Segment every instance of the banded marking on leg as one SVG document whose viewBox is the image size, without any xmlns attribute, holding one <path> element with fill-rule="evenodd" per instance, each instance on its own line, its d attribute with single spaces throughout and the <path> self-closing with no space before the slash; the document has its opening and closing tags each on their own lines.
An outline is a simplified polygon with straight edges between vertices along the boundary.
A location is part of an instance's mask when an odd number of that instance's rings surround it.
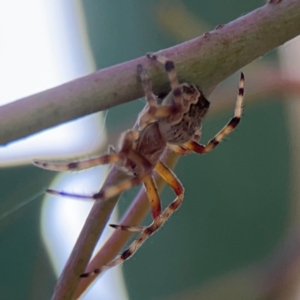
<svg viewBox="0 0 300 300">
<path fill-rule="evenodd" d="M 179 83 L 176 72 L 174 62 L 165 57 L 160 55 L 156 55 L 151 53 L 148 53 L 147 56 L 149 59 L 154 60 L 160 63 L 165 66 L 165 71 L 167 72 L 171 87 L 172 90 L 174 90 L 179 87 Z"/>
<path fill-rule="evenodd" d="M 125 261 L 132 257 L 141 246 L 159 227 L 157 227 L 156 222 L 159 218 L 158 218 L 148 227 L 146 227 L 138 237 L 131 245 L 131 246 L 120 255 L 115 258 L 105 265 L 99 268 L 94 269 L 93 271 L 84 273 L 80 275 L 81 278 L 92 277 L 90 276 L 95 276 L 106 271 L 111 268 L 123 263 Z M 125 227 L 121 225 L 115 225 L 114 228 L 119 229 L 125 229 Z M 134 228 L 138 228 L 136 227 L 131 227 Z M 130 231 L 132 230 L 127 230 Z"/>
<path fill-rule="evenodd" d="M 196 153 L 201 154 L 205 153 L 206 146 L 198 143 L 196 141 L 192 140 L 185 142 L 182 146 L 190 151 L 192 151 Z"/>
<path fill-rule="evenodd" d="M 184 189 L 181 183 L 173 172 L 165 165 L 159 161 L 155 168 L 157 172 L 172 188 L 175 192 L 177 196 L 175 200 L 165 209 L 163 213 L 152 222 L 152 224 L 145 228 L 137 238 L 133 242 L 128 249 L 107 264 L 90 272 L 85 273 L 80 275 L 80 277 L 88 277 L 97 275 L 117 265 L 121 264 L 125 261 L 132 257 L 145 241 L 154 233 L 163 226 L 168 219 L 179 207 L 183 200 L 184 196 Z M 127 230 L 132 226 L 117 225 L 113 225 L 114 228 L 123 230 Z M 135 229 L 138 229 L 138 227 L 131 227 Z"/>
<path fill-rule="evenodd" d="M 241 75 L 239 85 L 238 94 L 235 109 L 234 116 L 215 136 L 215 137 L 208 142 L 207 145 L 202 145 L 192 140 L 191 140 L 181 145 L 185 148 L 195 152 L 201 154 L 209 152 L 214 149 L 217 145 L 237 127 L 240 121 L 242 114 L 242 107 L 244 95 L 244 81 L 245 81 L 243 72 Z"/>
<path fill-rule="evenodd" d="M 125 225 L 112 224 L 108 225 L 115 229 L 120 230 L 131 232 L 141 232 L 147 227 L 143 226 L 137 226 Z"/>
<path fill-rule="evenodd" d="M 235 113 L 235 117 L 241 118 L 242 114 L 242 108 L 244 96 L 244 88 L 245 78 L 243 73 L 241 72 L 239 84 L 238 95 L 236 104 Z"/>
<path fill-rule="evenodd" d="M 144 92 L 148 105 L 148 107 L 140 113 L 139 118 L 139 129 L 141 130 L 145 128 L 149 123 L 154 122 L 159 118 L 163 118 L 167 117 L 171 114 L 176 114 L 181 111 L 182 107 L 181 103 L 182 101 L 182 94 L 180 88 L 176 88 L 173 92 L 176 104 L 171 106 L 157 106 L 156 97 L 153 93 L 152 89 L 152 85 L 150 80 L 147 74 L 140 63 L 137 67 L 137 71 L 140 76 Z"/>
<path fill-rule="evenodd" d="M 95 194 L 91 195 L 82 195 L 74 193 L 70 193 L 62 191 L 58 191 L 50 189 L 47 189 L 46 192 L 50 194 L 55 195 L 80 199 L 95 200 L 99 202 L 105 201 L 121 193 L 126 190 L 130 189 L 132 187 L 140 184 L 143 182 L 144 178 L 148 176 L 149 175 L 141 174 L 143 175 L 138 175 L 135 177 L 127 179 L 118 184 L 115 185 L 107 188 Z"/>
<path fill-rule="evenodd" d="M 158 62 L 164 66 L 168 76 L 172 92 L 173 93 L 174 103 L 173 105 L 169 106 L 169 113 L 165 116 L 161 116 L 163 117 L 167 117 L 170 115 L 175 116 L 176 121 L 178 119 L 176 118 L 181 118 L 181 112 L 183 108 L 183 99 L 182 90 L 180 85 L 178 79 L 175 67 L 174 62 L 163 56 L 150 53 L 146 55 L 148 56 L 147 57 Z"/>
<path fill-rule="evenodd" d="M 114 163 L 120 160 L 122 156 L 122 154 L 117 153 L 113 153 L 111 154 L 103 155 L 103 156 L 82 161 L 65 163 L 51 163 L 53 162 L 35 160 L 34 159 L 33 164 L 41 168 L 54 171 L 63 171 L 80 170 L 90 168 L 99 165 L 109 164 Z"/>
</svg>

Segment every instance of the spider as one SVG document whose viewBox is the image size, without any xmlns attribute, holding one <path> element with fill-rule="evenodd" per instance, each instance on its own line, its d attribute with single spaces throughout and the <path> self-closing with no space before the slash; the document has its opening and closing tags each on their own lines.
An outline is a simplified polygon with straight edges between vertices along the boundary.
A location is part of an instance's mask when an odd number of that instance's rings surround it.
<svg viewBox="0 0 300 300">
<path fill-rule="evenodd" d="M 111 148 L 108 154 L 83 161 L 60 164 L 55 164 L 44 161 L 34 161 L 35 165 L 45 169 L 58 171 L 79 170 L 99 165 L 114 163 L 119 168 L 131 176 L 122 182 L 90 196 L 81 195 L 48 189 L 47 192 L 51 194 L 86 199 L 94 199 L 98 201 L 104 201 L 136 185 L 143 184 L 150 203 L 153 220 L 149 226 L 109 225 L 116 229 L 140 233 L 138 237 L 133 241 L 129 248 L 107 264 L 90 272 L 82 274 L 79 277 L 89 277 L 103 272 L 112 267 L 122 263 L 131 257 L 148 238 L 161 227 L 180 206 L 184 197 L 184 187 L 172 170 L 159 159 L 166 147 L 181 155 L 192 152 L 203 154 L 211 151 L 228 135 L 232 132 L 241 120 L 244 89 L 244 76 L 241 72 L 239 87 L 234 116 L 205 146 L 197 142 L 201 135 L 201 122 L 208 110 L 210 104 L 197 85 L 186 83 L 179 83 L 173 61 L 160 55 L 146 54 L 149 59 L 163 65 L 168 76 L 171 88 L 170 92 L 159 105 L 158 100 L 152 91 L 151 81 L 142 65 L 137 65 L 137 71 L 148 103 L 138 117 L 138 126 L 136 130 L 132 129 L 125 132 L 121 135 L 119 150 Z M 153 172 L 158 173 L 174 191 L 176 195 L 175 200 L 162 211 L 159 195 L 153 176 Z"/>
</svg>

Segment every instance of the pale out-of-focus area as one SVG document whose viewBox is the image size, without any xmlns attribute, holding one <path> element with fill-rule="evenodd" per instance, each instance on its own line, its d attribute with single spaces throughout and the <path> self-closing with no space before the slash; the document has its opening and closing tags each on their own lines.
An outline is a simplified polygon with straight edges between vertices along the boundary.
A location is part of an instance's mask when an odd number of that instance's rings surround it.
<svg viewBox="0 0 300 300">
<path fill-rule="evenodd" d="M 244 114 L 240 125 L 232 135 L 213 152 L 203 156 L 191 155 L 181 158 L 175 170 L 186 189 L 186 197 L 182 207 L 160 231 L 156 234 L 121 268 L 109 271 L 99 279 L 84 299 L 129 299 L 133 300 L 172 299 L 274 299 L 295 300 L 300 298 L 300 184 L 300 72 L 300 41 L 295 39 L 243 68 L 246 77 Z M 184 0 L 144 1 L 67 1 L 33 0 L 24 2 L 16 0 L 9 6 L 0 3 L 1 61 L 0 79 L 4 86 L 0 92 L 0 104 L 52 87 L 92 71 L 122 62 L 174 45 L 203 34 L 220 24 L 224 24 L 263 5 L 262 1 L 213 0 L 209 1 Z M 67 191 L 90 194 L 98 190 L 107 173 L 106 166 L 80 172 L 58 173 L 38 169 L 30 164 L 33 158 L 56 160 L 77 160 L 104 153 L 110 143 L 115 145 L 121 132 L 132 126 L 145 101 L 139 100 L 112 109 L 103 114 L 96 114 L 55 128 L 0 149 L 0 254 L 0 299 L 50 299 L 57 278 L 70 252 L 91 205 L 79 200 L 45 196 L 43 192 L 49 186 Z M 239 74 L 235 74 L 219 86 L 210 97 L 211 107 L 203 125 L 202 143 L 207 142 L 232 117 L 236 98 Z M 135 191 L 130 190 L 120 197 L 119 207 L 120 215 L 135 196 Z M 173 192 L 167 188 L 162 195 L 163 206 L 174 199 Z M 116 214 L 113 223 L 119 222 Z"/>
</svg>

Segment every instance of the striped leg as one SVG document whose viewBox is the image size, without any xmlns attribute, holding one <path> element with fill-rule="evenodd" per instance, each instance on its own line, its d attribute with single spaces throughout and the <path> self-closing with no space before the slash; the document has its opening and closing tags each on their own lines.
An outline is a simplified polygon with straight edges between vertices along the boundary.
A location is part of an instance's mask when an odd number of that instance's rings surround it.
<svg viewBox="0 0 300 300">
<path fill-rule="evenodd" d="M 149 172 L 152 172 L 153 166 L 145 159 L 133 150 L 133 142 L 138 139 L 139 135 L 138 131 L 130 130 L 123 133 L 121 150 L 118 152 L 111 150 L 112 153 L 100 157 L 78 162 L 73 162 L 65 164 L 55 164 L 43 161 L 34 161 L 34 164 L 45 169 L 57 171 L 80 170 L 103 164 L 111 163 L 115 163 L 120 161 L 124 163 L 128 159 L 140 166 L 141 170 L 144 170 L 143 174 L 128 179 L 114 186 L 108 188 L 93 195 L 83 195 L 48 189 L 45 191 L 50 194 L 83 199 L 89 199 L 93 200 L 104 201 L 136 185 L 138 185 L 147 177 Z"/>
<path fill-rule="evenodd" d="M 147 102 L 148 106 L 145 111 L 142 111 L 139 115 L 138 120 L 139 118 L 139 125 L 140 129 L 142 129 L 146 127 L 146 125 L 155 120 L 155 114 L 157 113 L 157 109 L 156 96 L 153 94 L 151 81 L 148 76 L 142 65 L 139 64 L 137 67 L 137 71 L 141 79 L 142 85 Z"/>
<path fill-rule="evenodd" d="M 125 133 L 125 136 L 121 154 L 119 153 L 110 154 L 108 157 L 113 156 L 111 155 L 121 156 L 122 159 L 126 154 L 126 157 L 140 167 L 141 173 L 132 178 L 127 179 L 120 183 L 102 190 L 95 194 L 91 195 L 84 195 L 71 193 L 49 189 L 46 190 L 47 193 L 54 195 L 70 197 L 81 199 L 86 199 L 95 200 L 99 202 L 105 201 L 111 198 L 132 187 L 143 183 L 147 193 L 149 201 L 152 211 L 152 215 L 154 219 L 158 217 L 161 213 L 161 205 L 160 200 L 157 189 L 156 184 L 152 176 L 153 167 L 149 161 L 144 158 L 131 148 Z M 70 163 L 66 165 L 51 165 L 52 169 L 57 170 L 70 170 Z M 78 163 L 80 167 L 90 164 L 90 160 L 84 162 L 72 163 L 71 164 L 76 164 L 78 170 Z M 93 160 L 98 162 L 101 161 L 102 157 Z M 131 131 L 126 134 L 131 136 Z M 46 166 L 48 169 L 50 168 Z"/>
<path fill-rule="evenodd" d="M 182 111 L 183 105 L 184 107 L 183 102 L 182 91 L 180 86 L 175 68 L 174 62 L 164 57 L 164 56 L 152 54 L 153 53 L 148 53 L 147 56 L 150 59 L 158 62 L 164 66 L 167 73 L 172 91 L 174 99 L 174 104 L 172 107 L 172 114 L 174 115 L 178 115 L 178 119 L 179 118 L 183 116 L 179 113 Z"/>
<path fill-rule="evenodd" d="M 154 219 L 155 219 L 161 215 L 161 204 L 156 184 L 153 177 L 149 175 L 143 179 L 143 182 L 148 199 L 151 207 L 153 220 Z M 119 229 L 132 232 L 140 232 L 142 231 L 147 227 L 143 226 L 135 226 L 119 225 L 115 225 L 111 224 L 110 226 L 116 229 Z"/>
<path fill-rule="evenodd" d="M 164 66 L 169 78 L 171 89 L 174 90 L 178 88 L 179 87 L 179 83 L 176 72 L 174 62 L 170 60 L 165 57 L 160 55 L 156 55 L 148 52 L 147 57 L 160 63 Z"/>
<path fill-rule="evenodd" d="M 146 96 L 148 106 L 140 113 L 138 119 L 139 125 L 139 129 L 141 130 L 146 127 L 150 123 L 155 121 L 159 118 L 163 118 L 167 117 L 171 114 L 175 114 L 179 113 L 178 105 L 170 106 L 158 106 L 156 100 L 156 96 L 153 94 L 151 81 L 143 67 L 139 64 L 137 67 L 137 71 L 141 79 L 142 84 L 145 96 Z"/>
<path fill-rule="evenodd" d="M 81 199 L 87 199 L 101 201 L 105 201 L 112 197 L 113 197 L 132 187 L 140 184 L 145 181 L 145 186 L 149 185 L 149 180 L 148 178 L 153 170 L 153 166 L 144 158 L 132 149 L 130 148 L 126 150 L 126 153 L 126 157 L 136 164 L 140 166 L 140 169 L 144 170 L 144 172 L 135 176 L 135 177 L 127 179 L 120 183 L 102 190 L 95 194 L 91 195 L 84 195 L 71 193 L 49 189 L 45 192 L 55 195 L 70 197 Z M 156 199 L 154 193 L 151 193 L 153 200 L 151 204 L 153 208 L 153 211 L 160 208 L 160 204 L 154 203 Z M 123 145 L 127 144 L 125 140 Z M 121 152 L 123 156 L 125 153 Z M 123 147 L 125 152 L 125 145 L 124 147 Z"/>
<path fill-rule="evenodd" d="M 181 183 L 173 172 L 165 165 L 159 161 L 155 168 L 156 172 L 172 187 L 175 192 L 177 196 L 175 200 L 165 209 L 163 213 L 152 222 L 152 224 L 147 227 L 135 227 L 120 225 L 112 225 L 113 228 L 129 231 L 141 231 L 140 235 L 137 238 L 131 245 L 131 246 L 120 255 L 107 264 L 90 272 L 82 274 L 80 277 L 87 277 L 94 276 L 103 272 L 117 265 L 122 263 L 126 260 L 133 256 L 135 253 L 147 239 L 161 227 L 162 227 L 171 215 L 178 209 L 182 202 L 184 197 L 184 189 Z"/>
<path fill-rule="evenodd" d="M 69 197 L 80 199 L 84 199 L 95 200 L 99 202 L 105 201 L 139 184 L 143 183 L 146 191 L 151 208 L 152 212 L 153 219 L 156 219 L 161 213 L 161 205 L 159 196 L 156 184 L 152 176 L 147 173 L 143 173 L 145 174 L 138 175 L 132 178 L 127 179 L 120 183 L 113 186 L 107 188 L 95 194 L 91 195 L 85 195 L 70 193 L 62 191 L 58 191 L 50 189 L 47 189 L 46 192 L 53 195 Z M 132 229 L 131 229 L 128 231 L 137 231 Z"/>
<path fill-rule="evenodd" d="M 46 189 L 46 192 L 50 194 L 59 196 L 70 197 L 80 199 L 95 200 L 99 202 L 105 201 L 133 187 L 142 183 L 144 179 L 149 175 L 145 174 L 141 174 L 143 175 L 138 175 L 132 178 L 125 180 L 120 183 L 113 186 L 107 188 L 95 194 L 91 195 L 83 195 L 74 193 L 70 193 L 62 191 L 58 191 L 50 189 Z"/>
<path fill-rule="evenodd" d="M 115 163 L 122 160 L 124 161 L 133 144 L 139 137 L 139 132 L 134 130 L 129 130 L 123 133 L 122 140 L 122 144 L 121 151 L 117 152 L 110 148 L 110 154 L 105 155 L 98 157 L 82 161 L 65 163 L 54 163 L 46 161 L 34 160 L 33 164 L 41 168 L 54 171 L 66 171 L 81 170 L 93 167 L 100 165 Z"/>
<path fill-rule="evenodd" d="M 212 150 L 227 136 L 236 128 L 240 121 L 242 113 L 242 107 L 244 91 L 244 75 L 242 72 L 240 78 L 238 94 L 236 104 L 234 116 L 223 128 L 222 130 L 217 133 L 215 137 L 208 142 L 207 145 L 202 145 L 198 143 L 193 140 L 191 140 L 183 144 L 183 148 L 193 151 L 200 154 L 206 153 L 211 151 Z"/>
<path fill-rule="evenodd" d="M 66 171 L 81 170 L 93 167 L 99 165 L 109 164 L 114 163 L 118 161 L 124 157 L 121 153 L 113 153 L 111 154 L 103 155 L 103 156 L 82 161 L 66 163 L 53 163 L 45 161 L 41 161 L 37 160 L 33 161 L 33 164 L 41 168 L 54 171 Z"/>
<path fill-rule="evenodd" d="M 138 175 L 132 178 L 129 178 L 125 180 L 120 183 L 107 188 L 95 194 L 91 195 L 84 195 L 71 193 L 49 189 L 46 190 L 46 192 L 52 195 L 54 195 L 66 197 L 70 197 L 80 199 L 95 200 L 99 202 L 105 201 L 115 196 L 120 194 L 125 191 L 133 187 L 142 183 L 149 175 L 145 174 L 141 174 L 143 175 Z M 153 207 L 157 210 L 159 206 L 158 205 L 153 203 Z"/>
</svg>

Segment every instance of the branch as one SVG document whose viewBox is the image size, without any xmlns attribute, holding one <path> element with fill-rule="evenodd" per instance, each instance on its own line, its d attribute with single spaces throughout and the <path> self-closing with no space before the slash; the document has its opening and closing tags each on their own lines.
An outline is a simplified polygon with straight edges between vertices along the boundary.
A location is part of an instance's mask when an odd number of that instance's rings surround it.
<svg viewBox="0 0 300 300">
<path fill-rule="evenodd" d="M 239 69 L 267 52 L 291 39 L 300 33 L 300 3 L 296 0 L 284 0 L 277 4 L 268 4 L 226 25 L 219 26 L 214 30 L 200 37 L 162 51 L 162 54 L 175 61 L 180 78 L 190 82 L 200 83 L 204 93 L 209 94 L 215 86 Z M 168 90 L 168 82 L 163 70 L 147 60 L 144 56 L 137 59 L 95 72 L 91 74 L 40 93 L 19 100 L 1 107 L 0 112 L 0 146 L 59 124 L 133 100 L 142 96 L 142 89 L 136 74 L 136 65 L 140 63 L 150 70 L 150 74 L 157 92 L 162 92 Z"/>
</svg>

